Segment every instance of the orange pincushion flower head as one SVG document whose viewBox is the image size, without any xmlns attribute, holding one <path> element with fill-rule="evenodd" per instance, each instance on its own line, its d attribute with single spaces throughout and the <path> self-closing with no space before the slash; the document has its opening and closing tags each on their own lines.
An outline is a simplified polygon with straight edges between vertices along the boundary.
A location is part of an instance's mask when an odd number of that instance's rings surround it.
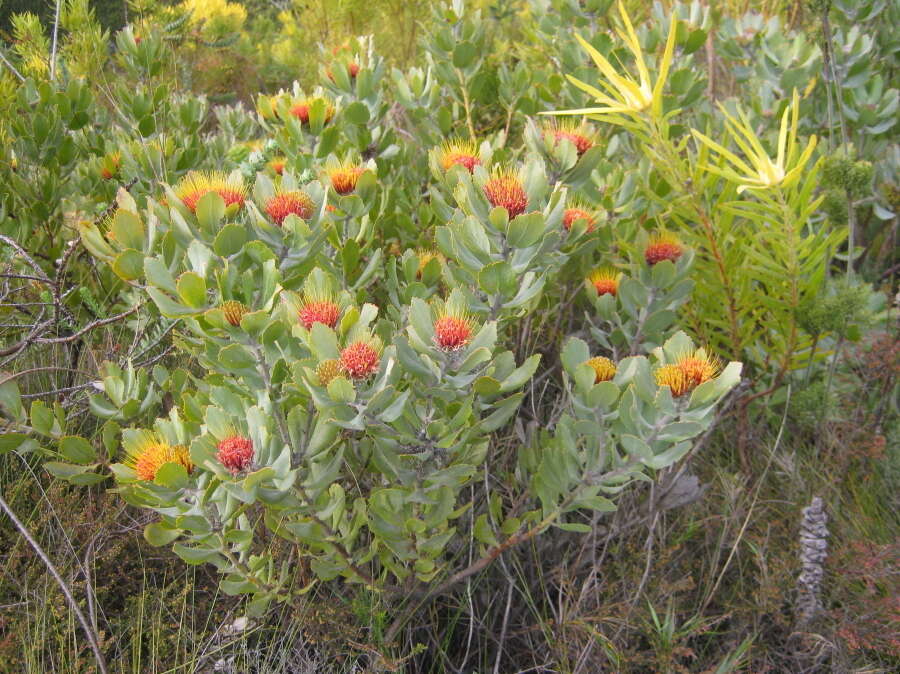
<svg viewBox="0 0 900 674">
<path fill-rule="evenodd" d="M 615 269 L 608 267 L 593 270 L 589 275 L 587 279 L 598 295 L 610 294 L 616 297 L 621 276 Z"/>
<path fill-rule="evenodd" d="M 340 316 L 340 307 L 335 302 L 328 298 L 314 298 L 306 297 L 302 301 L 298 308 L 298 318 L 303 327 L 310 330 L 315 323 L 321 323 L 330 328 L 334 328 Z"/>
<path fill-rule="evenodd" d="M 239 326 L 244 315 L 249 312 L 249 308 L 241 302 L 234 300 L 229 300 L 220 305 L 225 318 L 228 323 L 233 326 Z"/>
<path fill-rule="evenodd" d="M 264 208 L 266 214 L 279 226 L 283 225 L 285 219 L 292 214 L 304 220 L 310 218 L 313 212 L 314 205 L 312 200 L 305 192 L 298 190 L 285 191 L 278 188 L 275 194 L 266 201 Z"/>
<path fill-rule="evenodd" d="M 299 120 L 304 124 L 308 124 L 310 119 L 310 111 L 312 106 L 318 101 L 324 101 L 325 108 L 324 123 L 330 122 L 334 115 L 335 111 L 334 105 L 328 100 L 322 97 L 310 97 L 299 100 L 293 103 L 290 109 L 290 114 Z"/>
<path fill-rule="evenodd" d="M 438 152 L 438 161 L 441 167 L 444 171 L 448 171 L 452 166 L 459 165 L 465 167 L 468 172 L 472 173 L 475 167 L 481 164 L 476 143 L 472 140 L 455 139 L 453 140 L 445 141 Z"/>
<path fill-rule="evenodd" d="M 721 365 L 718 359 L 707 354 L 704 349 L 697 349 L 683 354 L 677 357 L 674 362 L 659 367 L 654 373 L 658 386 L 669 386 L 673 397 L 679 397 L 691 392 L 698 386 L 716 377 L 721 369 Z"/>
<path fill-rule="evenodd" d="M 366 167 L 355 163 L 342 161 L 338 163 L 333 163 L 326 165 L 326 172 L 333 188 L 338 195 L 345 195 L 355 191 L 359 177 L 367 170 Z"/>
<path fill-rule="evenodd" d="M 598 383 L 612 380 L 616 374 L 617 368 L 614 362 L 605 357 L 592 357 L 585 363 L 593 369 L 595 373 L 595 383 Z"/>
<path fill-rule="evenodd" d="M 337 325 L 342 309 L 335 294 L 333 282 L 321 269 L 316 268 L 311 271 L 305 281 L 301 294 L 289 293 L 285 296 L 289 307 L 303 328 L 310 330 L 315 323 L 320 323 L 329 328 L 333 328 Z"/>
<path fill-rule="evenodd" d="M 498 167 L 494 169 L 489 178 L 485 183 L 483 187 L 484 194 L 491 206 L 505 208 L 510 219 L 524 213 L 528 205 L 528 196 L 518 173 L 512 170 Z"/>
<path fill-rule="evenodd" d="M 434 323 L 434 341 L 437 347 L 443 351 L 456 351 L 466 346 L 471 340 L 474 330 L 475 324 L 463 307 L 452 299 L 447 303 Z"/>
<path fill-rule="evenodd" d="M 566 231 L 570 231 L 574 223 L 579 220 L 583 219 L 587 221 L 587 225 L 586 232 L 589 233 L 594 231 L 597 221 L 597 216 L 595 212 L 587 206 L 580 203 L 573 203 L 571 206 L 565 209 L 563 217 L 563 225 Z"/>
<path fill-rule="evenodd" d="M 652 266 L 664 260 L 675 262 L 684 254 L 684 247 L 680 240 L 673 234 L 664 231 L 655 234 L 651 237 L 644 251 L 644 257 L 648 265 Z"/>
<path fill-rule="evenodd" d="M 247 188 L 242 179 L 236 175 L 230 175 L 220 171 L 212 171 L 206 172 L 192 171 L 178 183 L 175 189 L 175 194 L 191 212 L 195 212 L 199 200 L 209 192 L 215 192 L 223 199 L 226 208 L 233 205 L 242 206 L 246 198 Z"/>
<path fill-rule="evenodd" d="M 326 359 L 319 363 L 316 368 L 315 373 L 319 381 L 321 386 L 327 387 L 330 382 L 337 377 L 342 375 L 344 371 L 340 360 L 336 359 Z"/>
<path fill-rule="evenodd" d="M 545 127 L 546 131 L 552 135 L 556 144 L 564 140 L 568 140 L 574 145 L 579 156 L 583 155 L 586 151 L 593 147 L 595 143 L 595 138 L 594 134 L 587 125 L 568 119 L 560 121 L 553 118 Z"/>
<path fill-rule="evenodd" d="M 167 463 L 175 463 L 183 466 L 190 475 L 194 467 L 187 448 L 182 445 L 173 446 L 161 440 L 153 434 L 145 432 L 135 446 L 126 449 L 128 455 L 124 463 L 133 469 L 138 480 L 145 481 L 153 481 L 161 467 Z"/>
<path fill-rule="evenodd" d="M 284 170 L 287 162 L 286 158 L 282 156 L 272 158 L 268 163 L 269 168 L 277 175 L 283 175 Z"/>
<path fill-rule="evenodd" d="M 217 445 L 217 452 L 216 457 L 222 465 L 226 468 L 234 475 L 246 470 L 251 466 L 254 456 L 254 451 L 252 441 L 248 438 L 242 435 L 235 433 L 221 440 Z"/>
<path fill-rule="evenodd" d="M 372 375 L 378 370 L 381 354 L 381 342 L 377 337 L 369 336 L 364 336 L 353 341 L 340 352 L 340 363 L 343 370 L 351 379 L 364 379 Z"/>
</svg>

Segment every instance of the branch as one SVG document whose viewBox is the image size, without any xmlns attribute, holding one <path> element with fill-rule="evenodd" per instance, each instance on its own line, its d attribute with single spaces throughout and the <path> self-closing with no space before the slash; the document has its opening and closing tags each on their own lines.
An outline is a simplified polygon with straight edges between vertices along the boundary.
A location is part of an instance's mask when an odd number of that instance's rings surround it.
<svg viewBox="0 0 900 674">
<path fill-rule="evenodd" d="M 78 331 L 66 337 L 46 338 L 38 338 L 34 341 L 38 343 L 63 343 L 70 342 L 75 340 L 84 334 L 94 329 L 120 320 L 134 313 L 144 305 L 140 303 L 128 310 L 119 314 L 103 319 L 96 320 L 88 324 Z"/>
</svg>

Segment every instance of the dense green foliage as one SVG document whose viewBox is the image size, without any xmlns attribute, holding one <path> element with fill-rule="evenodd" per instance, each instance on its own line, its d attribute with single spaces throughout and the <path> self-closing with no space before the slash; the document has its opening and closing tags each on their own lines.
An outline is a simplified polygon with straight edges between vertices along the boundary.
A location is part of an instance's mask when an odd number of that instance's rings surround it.
<svg viewBox="0 0 900 674">
<path fill-rule="evenodd" d="M 305 3 L 129 2 L 129 24 L 112 32 L 85 0 L 63 2 L 55 39 L 44 15 L 15 14 L 0 73 L 0 250 L 3 254 L 0 451 L 7 473 L 24 464 L 73 502 L 127 503 L 148 542 L 211 574 L 192 581 L 235 598 L 227 605 L 259 627 L 259 642 L 239 634 L 233 671 L 290 671 L 336 656 L 377 670 L 446 671 L 476 661 L 486 670 L 515 671 L 545 662 L 546 671 L 661 671 L 737 671 L 897 664 L 897 646 L 870 625 L 891 625 L 889 568 L 898 476 L 897 215 L 897 37 L 887 28 L 900 14 L 892 3 L 805 2 L 802 18 L 681 2 L 644 8 L 602 0 L 474 3 Z M 735 565 L 775 569 L 770 592 L 792 593 L 799 570 L 798 513 L 812 495 L 853 504 L 836 540 L 835 563 L 853 568 L 853 554 L 883 557 L 862 580 L 845 571 L 814 625 L 780 617 L 776 630 L 742 607 Z M 125 669 L 154 671 L 204 662 L 203 633 L 179 628 L 179 648 L 146 656 L 140 634 L 98 620 L 88 573 L 86 618 L 71 604 L 71 639 L 19 650 L 27 671 L 84 671 L 93 649 Z M 768 564 L 758 541 L 741 543 L 763 496 L 791 504 L 775 527 L 783 542 Z M 677 600 L 666 589 L 683 545 L 709 556 L 695 596 Z M 704 547 L 693 513 L 718 497 L 734 515 Z M 873 611 L 867 627 L 850 619 L 861 584 Z M 823 654 L 789 632 L 826 635 L 841 646 Z M 298 611 L 302 649 L 284 652 L 285 626 Z M 1 489 L 16 511 L 30 482 L 9 490 Z M 281 643 L 278 661 L 251 653 Z M 725 641 L 712 628 L 734 612 Z M 707 498 L 699 479 L 722 488 Z"/>
</svg>

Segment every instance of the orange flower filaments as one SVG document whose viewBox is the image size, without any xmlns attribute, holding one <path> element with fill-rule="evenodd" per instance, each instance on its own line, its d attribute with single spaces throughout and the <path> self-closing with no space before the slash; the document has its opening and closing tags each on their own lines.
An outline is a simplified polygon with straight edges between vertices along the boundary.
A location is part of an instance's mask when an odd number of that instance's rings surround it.
<svg viewBox="0 0 900 674">
<path fill-rule="evenodd" d="M 717 358 L 708 355 L 702 348 L 697 350 L 683 354 L 677 357 L 675 362 L 660 367 L 654 373 L 658 386 L 669 386 L 673 397 L 679 397 L 691 392 L 698 386 L 714 378 L 719 373 L 721 366 Z"/>
<path fill-rule="evenodd" d="M 340 361 L 343 371 L 353 379 L 364 379 L 372 375 L 378 370 L 381 353 L 381 344 L 377 338 L 371 337 L 355 340 L 340 352 Z"/>
<path fill-rule="evenodd" d="M 222 465 L 235 475 L 247 469 L 252 463 L 254 456 L 254 451 L 252 441 L 248 438 L 238 434 L 234 434 L 225 438 L 218 443 L 216 456 Z"/>
<path fill-rule="evenodd" d="M 167 463 L 175 463 L 183 466 L 188 473 L 192 473 L 194 467 L 187 448 L 182 445 L 172 446 L 164 442 L 149 437 L 135 449 L 130 451 L 126 462 L 134 471 L 138 479 L 142 481 L 153 481 L 161 467 Z"/>
<path fill-rule="evenodd" d="M 231 176 L 219 171 L 204 172 L 192 171 L 179 182 L 175 189 L 175 194 L 191 212 L 195 212 L 199 200 L 209 192 L 215 192 L 221 197 L 227 207 L 234 205 L 242 206 L 246 198 L 247 189 L 242 180 L 236 176 Z"/>
<path fill-rule="evenodd" d="M 644 252 L 644 256 L 648 265 L 652 266 L 664 260 L 675 262 L 684 254 L 684 247 L 680 240 L 673 234 L 666 232 L 662 232 L 652 236 Z"/>
<path fill-rule="evenodd" d="M 446 351 L 455 351 L 461 349 L 470 342 L 474 329 L 473 322 L 464 311 L 456 309 L 445 309 L 434 323 L 434 340 L 439 349 Z"/>
<path fill-rule="evenodd" d="M 596 222 L 596 218 L 593 213 L 580 207 L 571 207 L 564 210 L 563 225 L 566 230 L 570 231 L 574 223 L 579 220 L 583 219 L 587 221 L 586 233 L 594 232 Z"/>
<path fill-rule="evenodd" d="M 494 207 L 501 207 L 506 209 L 510 218 L 514 218 L 526 211 L 528 203 L 528 196 L 520 179 L 516 172 L 509 170 L 499 169 L 494 171 L 483 187 L 484 194 L 490 204 Z"/>
<path fill-rule="evenodd" d="M 277 225 L 281 226 L 286 218 L 292 214 L 304 220 L 308 219 L 312 214 L 314 205 L 311 198 L 304 192 L 297 190 L 291 191 L 277 191 L 266 203 L 264 209 L 266 213 Z"/>
<path fill-rule="evenodd" d="M 615 296 L 618 290 L 620 275 L 615 269 L 609 268 L 602 268 L 593 271 L 588 277 L 588 281 L 593 287 L 598 295 L 610 294 Z"/>
<path fill-rule="evenodd" d="M 442 146 L 439 152 L 438 158 L 441 168 L 445 171 L 456 165 L 464 166 L 469 173 L 473 172 L 475 166 L 481 164 L 476 144 L 473 140 L 456 140 L 446 141 Z"/>
<path fill-rule="evenodd" d="M 613 380 L 617 370 L 615 363 L 606 357 L 592 357 L 585 363 L 593 369 L 595 373 L 595 383 Z"/>
<path fill-rule="evenodd" d="M 345 195 L 353 192 L 356 188 L 359 177 L 366 171 L 365 167 L 356 164 L 343 162 L 328 169 L 327 173 L 333 188 L 338 195 Z"/>
<path fill-rule="evenodd" d="M 325 100 L 325 108 L 324 123 L 328 123 L 333 118 L 335 111 L 334 106 L 327 100 L 319 98 L 307 98 L 293 104 L 290 110 L 290 114 L 299 120 L 304 124 L 308 124 L 310 117 L 310 110 L 313 104 L 318 100 Z"/>
<path fill-rule="evenodd" d="M 304 328 L 309 329 L 316 323 L 321 323 L 330 328 L 334 328 L 340 316 L 340 307 L 329 296 L 315 294 L 317 295 L 305 295 L 303 300 L 297 305 L 297 313 L 299 321 Z"/>
<path fill-rule="evenodd" d="M 547 128 L 548 132 L 552 134 L 554 139 L 557 144 L 563 140 L 567 140 L 573 143 L 579 157 L 594 146 L 594 138 L 592 133 L 585 125 L 568 120 L 560 122 L 552 121 Z"/>
</svg>

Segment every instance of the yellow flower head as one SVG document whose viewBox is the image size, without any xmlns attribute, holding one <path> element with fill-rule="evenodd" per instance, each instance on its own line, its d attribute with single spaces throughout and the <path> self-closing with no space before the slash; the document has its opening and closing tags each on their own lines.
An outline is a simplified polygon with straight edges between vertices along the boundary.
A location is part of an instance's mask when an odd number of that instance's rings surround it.
<svg viewBox="0 0 900 674">
<path fill-rule="evenodd" d="M 457 165 L 464 166 L 469 173 L 473 172 L 475 166 L 481 164 L 478 152 L 477 144 L 472 140 L 455 139 L 444 142 L 438 152 L 438 161 L 444 171 L 448 171 L 452 166 Z"/>
<path fill-rule="evenodd" d="M 184 466 L 188 473 L 192 472 L 194 467 L 187 448 L 182 445 L 173 446 L 169 445 L 148 432 L 136 446 L 127 450 L 128 455 L 124 463 L 133 469 L 138 479 L 142 481 L 153 481 L 159 469 L 166 463 L 175 463 Z"/>
<path fill-rule="evenodd" d="M 200 199 L 209 192 L 215 192 L 224 200 L 226 208 L 235 204 L 240 208 L 245 200 L 247 193 L 247 187 L 239 177 L 230 175 L 220 171 L 192 171 L 179 182 L 175 189 L 175 193 L 188 209 L 194 212 Z"/>
<path fill-rule="evenodd" d="M 610 267 L 606 267 L 592 271 L 587 278 L 588 283 L 592 286 L 598 295 L 610 294 L 616 297 L 621 277 L 621 273 Z"/>
<path fill-rule="evenodd" d="M 677 356 L 676 361 L 659 367 L 654 373 L 658 386 L 669 386 L 673 397 L 679 397 L 691 392 L 699 385 L 716 377 L 721 369 L 721 363 L 716 357 L 708 355 L 703 348 Z"/>
<path fill-rule="evenodd" d="M 595 383 L 598 383 L 612 380 L 615 376 L 617 370 L 616 363 L 605 357 L 592 357 L 585 363 L 593 369 L 595 373 Z"/>
</svg>

